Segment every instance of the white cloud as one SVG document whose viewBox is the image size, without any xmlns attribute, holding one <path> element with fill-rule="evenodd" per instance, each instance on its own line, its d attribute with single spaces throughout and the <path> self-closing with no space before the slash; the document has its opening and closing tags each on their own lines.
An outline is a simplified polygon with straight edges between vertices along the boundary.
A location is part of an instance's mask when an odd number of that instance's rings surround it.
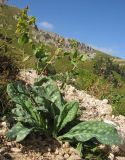
<svg viewBox="0 0 125 160">
<path fill-rule="evenodd" d="M 48 30 L 53 30 L 54 27 L 53 24 L 50 23 L 46 21 L 42 21 L 44 22 L 40 22 L 39 25 L 41 27 Z"/>
<path fill-rule="evenodd" d="M 90 44 L 91 47 L 97 50 L 101 51 L 105 53 L 111 54 L 111 55 L 115 53 L 116 51 L 111 48 L 100 47 Z"/>
</svg>

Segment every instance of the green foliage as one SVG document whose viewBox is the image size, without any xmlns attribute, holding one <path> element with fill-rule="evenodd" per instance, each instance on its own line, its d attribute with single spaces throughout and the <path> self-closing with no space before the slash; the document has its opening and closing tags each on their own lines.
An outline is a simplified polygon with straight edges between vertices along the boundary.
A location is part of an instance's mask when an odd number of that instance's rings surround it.
<svg viewBox="0 0 125 160">
<path fill-rule="evenodd" d="M 107 88 L 105 87 L 105 90 L 107 90 L 107 93 L 102 95 L 101 97 L 103 98 L 107 98 L 112 105 L 113 105 L 114 113 L 116 114 L 120 114 L 125 115 L 125 104 L 124 106 L 125 98 L 124 94 L 125 90 L 125 86 L 124 69 L 124 65 L 121 65 L 121 67 L 118 63 L 114 62 L 112 58 L 110 57 L 108 57 L 104 56 L 106 57 L 101 57 L 97 58 L 94 64 L 94 73 L 95 73 L 100 77 L 101 77 L 106 80 L 108 85 L 109 84 Z M 104 85 L 106 86 L 106 84 Z"/>
<path fill-rule="evenodd" d="M 16 32 L 17 34 L 18 32 L 19 36 L 18 40 L 19 44 L 23 45 L 29 42 L 29 34 L 30 26 L 33 26 L 35 23 L 35 17 L 28 17 L 27 14 L 28 10 L 28 6 L 22 11 L 21 15 L 18 20 Z"/>
<path fill-rule="evenodd" d="M 78 107 L 77 104 L 73 103 L 65 104 L 61 97 L 61 95 L 55 83 L 52 79 L 46 77 L 42 77 L 44 78 L 40 78 L 37 82 L 35 82 L 33 86 L 26 86 L 20 82 L 19 82 L 12 84 L 8 84 L 7 90 L 9 95 L 14 102 L 16 103 L 16 107 L 13 111 L 16 120 L 24 123 L 28 123 L 30 125 L 28 126 L 32 126 L 37 130 L 41 130 L 45 134 L 57 136 L 58 132 L 69 122 L 73 120 L 77 111 L 72 110 L 72 106 L 73 108 L 76 104 L 76 107 Z M 62 110 L 67 110 L 67 114 L 66 116 Z M 71 116 L 71 120 L 70 118 L 69 116 Z M 63 118 L 65 117 L 66 119 Z"/>
<path fill-rule="evenodd" d="M 39 96 L 43 97 L 41 96 L 43 96 L 50 101 L 56 105 L 59 109 L 60 111 L 61 109 L 62 103 L 64 103 L 64 100 L 62 100 L 62 97 L 60 92 L 57 86 L 55 81 L 48 77 L 40 77 L 34 84 L 34 86 L 37 93 L 38 91 Z"/>
<path fill-rule="evenodd" d="M 69 133 L 65 133 L 65 127 L 69 125 L 72 121 L 76 120 L 78 107 L 78 103 L 75 102 L 67 103 L 62 99 L 60 92 L 55 84 L 53 80 L 44 77 L 33 85 L 31 86 L 26 86 L 20 82 L 13 84 L 8 84 L 8 92 L 12 100 L 16 103 L 16 107 L 12 110 L 15 120 L 18 123 L 8 133 L 8 137 L 11 139 L 16 138 L 17 142 L 23 140 L 31 131 L 33 132 L 38 131 L 48 136 L 57 137 L 61 135 L 62 137 Z M 73 74 L 70 73 L 76 72 L 79 62 L 83 61 L 87 58 L 79 54 L 76 48 L 77 44 L 74 40 L 72 47 L 72 53 L 65 53 L 60 56 L 60 49 L 57 50 L 53 56 L 43 47 L 43 45 L 38 46 L 32 41 L 32 37 L 30 33 L 30 28 L 35 25 L 35 17 L 28 17 L 27 13 L 28 9 L 27 7 L 21 14 L 21 16 L 18 20 L 17 30 L 18 40 L 19 44 L 23 45 L 23 48 L 28 52 L 34 53 L 37 60 L 37 64 L 38 68 L 42 69 L 42 71 L 46 69 L 49 65 L 55 63 L 55 59 L 61 58 L 67 56 L 71 65 L 71 70 L 66 73 L 67 79 L 71 79 Z M 23 57 L 24 62 L 28 60 L 29 61 L 27 55 Z M 28 47 L 30 44 L 32 48 L 32 52 Z M 90 138 L 90 140 L 93 136 L 93 129 Z M 104 143 L 107 142 L 102 139 L 100 140 Z M 109 135 L 106 135 L 106 138 L 108 138 Z M 86 140 L 86 136 L 85 139 L 81 139 L 84 141 Z M 14 42 L 17 45 L 16 48 L 20 47 Z M 11 20 L 9 18 L 7 22 Z M 20 50 L 16 51 L 20 53 Z M 74 139 L 72 136 L 72 142 Z M 98 135 L 95 137 L 98 138 Z M 110 136 L 109 139 L 110 142 Z M 88 73 L 89 75 L 89 70 Z M 103 133 L 105 132 L 100 132 Z"/>
<path fill-rule="evenodd" d="M 89 70 L 84 68 L 81 70 L 79 70 L 79 75 L 77 79 L 77 86 L 79 86 L 79 88 L 84 88 L 85 90 L 89 90 L 89 87 L 90 89 L 97 80 L 99 78 L 94 74 L 92 74 L 94 73 Z"/>
<path fill-rule="evenodd" d="M 82 122 L 77 125 L 71 129 L 68 133 L 64 134 L 61 138 L 69 139 L 73 139 L 79 142 L 84 142 L 89 140 L 93 138 L 95 138 L 100 142 L 104 144 L 108 144 L 111 145 L 115 144 L 119 144 L 121 143 L 121 139 L 120 136 L 118 136 L 116 129 L 112 126 L 103 122 L 104 121 L 90 121 L 86 122 Z"/>
<path fill-rule="evenodd" d="M 60 92 L 55 82 L 50 78 L 45 77 L 41 77 L 37 82 L 30 86 L 25 85 L 20 82 L 12 83 L 8 84 L 7 91 L 12 101 L 16 102 L 16 106 L 13 110 L 14 117 L 17 123 L 7 134 L 8 138 L 12 139 L 16 139 L 18 142 L 23 140 L 30 132 L 38 131 L 47 136 L 51 136 L 60 139 L 69 139 L 74 142 L 76 141 L 80 142 L 84 142 L 89 140 L 95 138 L 102 143 L 107 144 L 121 144 L 121 139 L 118 134 L 114 127 L 101 121 L 80 122 L 79 124 L 75 125 L 72 129 L 65 133 L 65 127 L 67 126 L 77 118 L 77 114 L 79 106 L 77 102 L 73 102 L 67 103 L 62 99 Z"/>
<path fill-rule="evenodd" d="M 71 63 L 73 66 L 72 72 L 73 71 L 74 71 L 75 68 L 77 68 L 80 61 L 82 62 L 86 60 L 87 58 L 88 57 L 84 54 L 79 53 L 78 50 L 78 42 L 76 40 L 72 39 L 70 41 L 72 49 L 72 51 L 69 55 L 69 60 L 70 58 Z M 63 53 L 66 54 L 68 53 Z"/>
<path fill-rule="evenodd" d="M 105 150 L 100 149 L 100 144 L 95 141 L 89 141 L 84 143 L 83 144 L 83 150 L 82 148 L 83 158 L 86 160 L 107 160 L 109 156 L 110 155 L 106 152 L 105 151 Z"/>
<path fill-rule="evenodd" d="M 76 102 L 69 102 L 71 103 L 66 103 L 64 107 L 62 109 L 58 118 L 57 127 L 59 131 L 64 128 L 67 124 L 76 118 L 77 113 L 79 106 L 80 105 Z"/>
<path fill-rule="evenodd" d="M 125 95 L 123 94 L 114 94 L 112 97 L 111 102 L 112 100 L 114 114 L 118 115 L 119 114 L 123 115 L 124 117 L 125 115 Z"/>
<path fill-rule="evenodd" d="M 31 45 L 33 55 L 34 55 L 37 60 L 36 67 L 36 68 L 38 72 L 42 72 L 43 73 L 48 71 L 48 66 L 52 64 L 55 58 L 57 58 L 57 55 L 54 55 L 51 59 L 51 54 L 48 52 L 46 48 L 48 48 L 43 44 L 39 45 L 35 43 L 32 39 L 31 29 L 35 26 L 36 26 L 35 21 L 36 21 L 35 17 L 29 17 L 28 14 L 28 7 L 26 7 L 22 12 L 20 18 L 19 16 L 17 25 L 16 29 L 16 32 L 18 36 L 18 42 L 20 45 L 29 44 Z M 25 59 L 23 61 L 27 59 L 25 57 Z"/>
<path fill-rule="evenodd" d="M 27 43 L 28 43 L 28 39 L 29 41 L 28 36 L 25 32 L 24 34 L 23 34 L 19 37 L 18 42 L 19 44 L 23 45 Z"/>
<path fill-rule="evenodd" d="M 78 152 L 81 158 L 83 156 L 82 153 L 83 147 L 83 143 L 79 142 L 77 145 L 76 149 Z"/>
<path fill-rule="evenodd" d="M 64 75 L 67 78 L 64 78 L 64 81 L 62 87 L 65 86 L 65 85 L 69 79 L 72 79 L 72 75 L 76 72 L 75 69 L 78 68 L 78 65 L 80 61 L 85 61 L 87 57 L 86 58 L 85 54 L 79 54 L 77 44 L 78 42 L 75 40 L 71 40 L 72 51 L 71 53 L 65 52 L 62 55 L 62 49 L 58 47 L 53 56 L 48 52 L 47 51 L 44 45 L 41 45 L 39 46 L 34 43 L 32 39 L 32 35 L 30 35 L 30 27 L 32 27 L 32 25 L 35 25 L 35 18 L 33 17 L 28 17 L 27 11 L 28 13 L 28 7 L 23 10 L 21 15 L 19 19 L 18 20 L 16 33 L 20 34 L 19 35 L 18 41 L 19 43 L 25 45 L 23 44 L 29 43 L 31 44 L 33 52 L 37 60 L 37 70 L 41 73 L 47 74 L 47 73 L 49 66 L 51 66 L 55 63 L 56 59 L 61 59 L 67 55 L 70 61 L 72 66 L 72 70 L 70 71 L 65 72 Z M 25 57 L 24 60 L 26 59 Z"/>
<path fill-rule="evenodd" d="M 16 142 L 19 142 L 23 140 L 32 130 L 32 129 L 33 128 L 29 129 L 25 127 L 19 122 L 13 127 L 12 128 L 9 132 L 8 130 L 7 136 L 9 139 L 14 140 L 16 139 Z"/>
<path fill-rule="evenodd" d="M 21 10 L 15 7 L 5 5 L 1 8 L 1 13 L 0 24 L 4 26 L 0 28 L 0 36 L 1 34 L 2 34 L 4 38 L 1 38 L 1 35 L 0 37 L 0 54 L 1 54 L 7 57 L 12 59 L 12 63 L 13 63 L 19 67 L 17 68 L 21 68 L 22 69 L 25 65 L 26 70 L 28 68 L 34 68 L 35 66 L 36 60 L 34 56 L 32 54 L 31 47 L 29 43 L 27 43 L 24 45 L 20 45 L 18 42 L 17 36 L 18 38 L 20 34 L 15 34 L 15 30 L 17 29 L 16 24 L 17 26 L 17 20 L 21 14 Z M 22 57 L 23 53 L 22 48 L 23 48 L 25 52 L 25 56 Z M 24 61 L 23 59 L 28 56 L 30 57 L 28 59 Z M 23 60 L 23 64 L 22 62 Z"/>
<path fill-rule="evenodd" d="M 99 57 L 101 58 L 97 58 L 96 62 L 95 60 L 94 68 L 94 72 L 100 76 L 102 76 L 109 81 L 113 83 L 112 84 L 115 86 L 113 87 L 117 87 L 121 85 L 121 83 L 120 85 L 121 79 L 119 82 L 119 75 L 120 73 L 121 77 L 124 77 L 124 75 L 121 71 L 119 64 L 115 63 L 114 63 L 112 59 L 108 57 Z"/>
<path fill-rule="evenodd" d="M 110 59 L 110 58 L 105 57 L 107 58 L 101 57 L 97 59 L 94 65 L 95 72 L 100 75 L 103 75 L 105 78 L 111 74 L 112 72 L 113 65 L 111 60 Z"/>
</svg>

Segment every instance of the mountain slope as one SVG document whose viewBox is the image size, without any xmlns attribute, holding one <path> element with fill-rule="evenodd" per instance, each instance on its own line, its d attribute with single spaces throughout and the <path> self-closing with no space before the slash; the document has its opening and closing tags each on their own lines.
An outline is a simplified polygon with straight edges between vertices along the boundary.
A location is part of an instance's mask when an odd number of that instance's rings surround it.
<svg viewBox="0 0 125 160">
<path fill-rule="evenodd" d="M 21 67 L 33 67 L 34 58 L 33 58 L 30 46 L 28 45 L 24 46 L 25 53 L 24 57 L 28 55 L 31 55 L 31 59 L 30 57 L 29 60 L 26 64 L 25 61 L 22 65 L 23 55 L 23 47 L 22 47 L 18 44 L 16 35 L 15 34 L 17 20 L 17 16 L 21 15 L 20 14 L 20 10 L 18 8 L 10 6 L 6 6 L 0 7 L 0 47 L 0 54 L 4 53 L 4 55 L 6 55 L 10 57 Z"/>
<path fill-rule="evenodd" d="M 90 47 L 77 41 L 78 52 L 87 54 L 90 58 L 85 62 L 79 64 L 79 68 L 77 71 L 77 75 L 73 77 L 75 80 L 74 85 L 81 89 L 83 89 L 87 91 L 91 94 L 101 99 L 107 98 L 115 107 L 116 113 L 120 113 L 125 115 L 125 108 L 124 104 L 125 100 L 125 96 L 123 96 L 125 92 L 125 69 L 124 65 L 125 61 L 120 59 L 101 52 L 97 51 Z M 36 60 L 32 53 L 31 46 L 27 45 L 21 47 L 18 43 L 15 33 L 17 18 L 20 14 L 20 9 L 10 6 L 6 6 L 0 7 L 0 54 L 11 58 L 14 63 L 19 68 L 34 68 Z M 34 28 L 30 31 L 32 31 L 33 36 L 36 43 L 45 43 L 47 48 L 52 53 L 54 53 L 56 47 L 61 47 L 65 51 L 71 51 L 70 39 L 66 39 L 56 34 L 45 31 L 39 30 Z M 63 58 L 65 59 L 56 60 L 55 69 L 57 73 L 63 73 L 71 69 L 72 66 L 68 57 Z M 27 61 L 23 62 L 23 60 L 27 56 L 31 56 Z M 64 64 L 65 61 L 65 66 Z"/>
</svg>

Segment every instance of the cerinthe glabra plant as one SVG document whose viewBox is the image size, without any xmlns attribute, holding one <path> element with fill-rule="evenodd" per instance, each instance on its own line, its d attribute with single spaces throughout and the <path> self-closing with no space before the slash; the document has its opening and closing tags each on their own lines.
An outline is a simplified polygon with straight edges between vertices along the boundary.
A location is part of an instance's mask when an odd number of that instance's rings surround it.
<svg viewBox="0 0 125 160">
<path fill-rule="evenodd" d="M 39 132 L 47 136 L 53 137 L 53 138 L 79 142 L 81 143 L 89 140 L 95 138 L 100 142 L 106 144 L 121 144 L 121 139 L 117 131 L 113 126 L 102 121 L 98 121 L 78 122 L 76 125 L 77 115 L 79 107 L 78 102 L 74 101 L 69 102 L 65 102 L 57 86 L 55 81 L 48 77 L 41 77 L 32 85 L 25 85 L 21 82 L 17 82 L 8 84 L 7 89 L 8 94 L 13 102 L 14 102 L 16 106 L 12 111 L 16 124 L 11 128 L 7 134 L 7 137 L 11 140 L 15 140 L 19 142 L 26 138 L 26 136 L 32 132 Z M 33 17 L 28 18 L 27 14 L 28 8 L 26 8 L 22 13 L 21 17 L 19 19 L 17 26 L 17 33 L 20 35 L 18 40 L 20 44 L 32 43 L 31 44 L 35 55 L 38 60 L 38 63 L 44 64 L 43 69 L 48 65 L 48 61 L 50 64 L 54 58 L 49 60 L 48 55 L 44 51 L 43 47 L 36 46 L 30 38 L 29 30 L 31 26 L 35 24 L 35 18 Z M 73 66 L 73 69 L 75 69 L 77 65 L 77 60 L 84 58 L 76 53 L 74 48 L 73 52 L 70 56 Z M 76 47 L 76 43 L 74 40 L 73 43 L 74 47 Z"/>
<path fill-rule="evenodd" d="M 67 102 L 63 99 L 55 81 L 48 77 L 41 77 L 32 85 L 27 85 L 27 86 L 20 82 L 17 82 L 8 84 L 7 91 L 12 101 L 15 102 L 16 106 L 12 111 L 16 122 L 15 126 L 8 132 L 7 137 L 10 139 L 16 139 L 17 142 L 21 141 L 31 132 L 40 132 L 47 136 L 53 137 L 57 139 L 62 139 L 72 141 L 80 142 L 84 142 L 89 140 L 95 138 L 100 142 L 104 144 L 121 144 L 121 139 L 117 131 L 113 126 L 102 121 L 97 121 L 79 122 L 76 124 L 73 122 L 76 121 L 79 107 L 79 103 L 75 101 Z M 65 130 L 66 127 L 69 130 Z"/>
</svg>

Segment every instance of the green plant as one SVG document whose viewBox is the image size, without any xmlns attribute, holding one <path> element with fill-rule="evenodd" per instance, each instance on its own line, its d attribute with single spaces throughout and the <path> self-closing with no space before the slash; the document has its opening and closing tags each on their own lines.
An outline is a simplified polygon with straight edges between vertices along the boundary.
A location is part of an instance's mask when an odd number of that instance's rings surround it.
<svg viewBox="0 0 125 160">
<path fill-rule="evenodd" d="M 31 28 L 36 25 L 35 22 L 35 17 L 29 17 L 28 14 L 28 7 L 27 7 L 22 11 L 21 15 L 18 20 L 16 32 L 18 36 L 18 40 L 19 44 L 23 45 L 28 43 L 31 44 L 33 53 L 35 56 L 37 60 L 37 67 L 36 67 L 38 72 L 46 74 L 48 69 L 48 68 L 52 68 L 52 65 L 55 63 L 56 59 L 63 59 L 63 57 L 68 56 L 72 66 L 72 69 L 69 71 L 65 71 L 67 72 L 63 73 L 64 80 L 62 86 L 63 88 L 67 82 L 72 79 L 75 73 L 76 75 L 76 70 L 80 61 L 85 61 L 87 57 L 86 58 L 85 54 L 80 54 L 78 51 L 77 43 L 79 43 L 75 40 L 70 40 L 72 51 L 70 52 L 63 52 L 61 48 L 57 48 L 53 55 L 47 50 L 45 45 L 39 45 L 35 43 L 34 42 L 32 39 L 32 35 L 30 32 L 30 28 Z M 30 56 L 28 56 L 23 59 L 23 61 L 27 61 L 29 57 Z M 61 43 L 60 41 L 58 46 L 62 46 L 62 41 Z M 22 56 L 24 57 L 24 55 Z"/>
<path fill-rule="evenodd" d="M 69 62 L 71 65 L 72 66 L 70 70 L 68 70 L 64 73 L 62 75 L 62 73 L 57 76 L 61 77 L 62 84 L 62 88 L 65 87 L 66 84 L 70 82 L 72 83 L 72 79 L 78 75 L 78 71 L 76 70 L 78 70 L 78 66 L 80 62 L 84 62 L 87 58 L 88 57 L 84 54 L 78 52 L 78 48 L 77 44 L 78 42 L 76 40 L 72 39 L 70 40 L 72 51 L 70 52 L 64 52 L 62 58 L 66 56 L 67 56 L 67 57 L 69 60 Z"/>
<path fill-rule="evenodd" d="M 83 145 L 83 153 L 82 151 L 83 155 L 83 159 L 88 160 L 107 160 L 109 156 L 110 155 L 106 153 L 108 152 L 106 152 L 100 148 L 100 144 L 95 141 L 87 141 L 89 142 L 85 142 Z"/>
<path fill-rule="evenodd" d="M 95 138 L 100 142 L 106 144 L 121 144 L 121 139 L 115 128 L 111 125 L 103 122 L 104 121 L 97 121 L 79 122 L 76 124 L 77 114 L 79 108 L 79 104 L 75 101 L 69 102 L 65 102 L 62 97 L 60 92 L 55 82 L 50 78 L 46 77 L 42 77 L 31 86 L 26 86 L 20 82 L 12 83 L 8 84 L 7 91 L 11 99 L 16 103 L 16 107 L 12 111 L 14 115 L 15 121 L 17 122 L 15 126 L 8 132 L 7 137 L 12 140 L 14 139 L 18 142 L 23 140 L 30 132 L 34 132 L 38 131 L 47 136 L 50 136 L 59 139 L 64 140 L 68 140 L 72 142 L 84 142 L 89 140 Z"/>
<path fill-rule="evenodd" d="M 112 92 L 111 102 L 113 106 L 113 108 L 114 114 L 119 115 L 117 114 L 125 115 L 125 95 L 123 94 L 117 94 L 119 93 L 115 94 L 117 93 L 113 94 Z"/>
<path fill-rule="evenodd" d="M 32 48 L 32 52 L 35 57 L 37 60 L 36 64 L 36 68 L 39 74 L 40 73 L 45 73 L 49 70 L 47 69 L 52 67 L 51 66 L 54 62 L 57 57 L 58 59 L 58 54 L 59 52 L 57 48 L 57 50 L 53 56 L 51 54 L 48 50 L 46 45 L 42 44 L 36 44 L 33 39 L 33 36 L 31 30 L 35 30 L 34 29 L 36 26 L 35 21 L 36 23 L 36 21 L 35 17 L 29 17 L 28 14 L 28 7 L 26 7 L 21 13 L 20 17 L 18 18 L 18 22 L 16 28 L 16 33 L 18 37 L 18 43 L 24 47 L 24 45 L 29 44 L 30 44 L 31 48 Z M 24 57 L 24 49 L 23 51 L 23 62 L 27 61 L 30 57 L 31 56 L 28 56 Z"/>
</svg>

